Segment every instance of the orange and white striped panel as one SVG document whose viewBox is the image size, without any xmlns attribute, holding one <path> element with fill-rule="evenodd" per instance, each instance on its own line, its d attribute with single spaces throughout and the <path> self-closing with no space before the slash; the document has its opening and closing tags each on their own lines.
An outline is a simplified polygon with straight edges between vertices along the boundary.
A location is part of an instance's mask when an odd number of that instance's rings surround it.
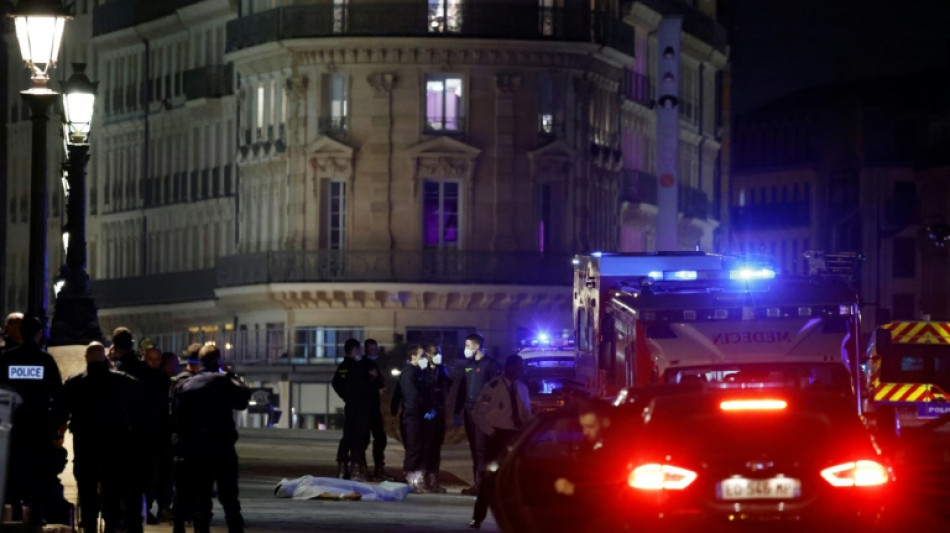
<svg viewBox="0 0 950 533">
<path fill-rule="evenodd" d="M 890 331 L 892 335 L 892 341 L 896 343 L 931 344 L 946 344 L 950 345 L 950 323 L 946 322 L 892 322 L 882 326 L 882 328 Z"/>
</svg>

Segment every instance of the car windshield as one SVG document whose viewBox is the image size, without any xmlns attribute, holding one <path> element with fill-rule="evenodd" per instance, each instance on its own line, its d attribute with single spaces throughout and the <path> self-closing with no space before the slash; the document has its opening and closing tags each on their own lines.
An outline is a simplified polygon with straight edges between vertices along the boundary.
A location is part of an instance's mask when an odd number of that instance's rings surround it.
<svg viewBox="0 0 950 533">
<path fill-rule="evenodd" d="M 881 377 L 882 381 L 896 383 L 917 383 L 934 384 L 946 391 L 950 391 L 950 352 L 945 345 L 904 344 L 894 343 L 888 353 L 884 355 Z"/>
</svg>

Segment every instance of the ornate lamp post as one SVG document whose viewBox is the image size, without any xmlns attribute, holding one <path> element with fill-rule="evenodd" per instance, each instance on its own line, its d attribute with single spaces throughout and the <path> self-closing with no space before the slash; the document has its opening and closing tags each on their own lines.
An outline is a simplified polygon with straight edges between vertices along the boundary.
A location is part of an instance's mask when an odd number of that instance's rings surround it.
<svg viewBox="0 0 950 533">
<path fill-rule="evenodd" d="M 97 317 L 97 311 L 89 286 L 89 277 L 86 271 L 87 260 L 86 249 L 86 220 L 85 169 L 89 156 L 89 137 L 98 83 L 91 82 L 84 72 L 86 65 L 82 63 L 73 63 L 73 75 L 63 84 L 64 135 L 67 154 L 66 170 L 67 175 L 64 181 L 67 221 L 64 227 L 63 240 L 65 248 L 65 261 L 60 270 L 56 293 L 56 303 L 51 330 L 50 345 L 66 345 L 85 344 L 93 340 L 101 340 L 102 336 Z"/>
<path fill-rule="evenodd" d="M 59 0 L 21 0 L 10 16 L 14 19 L 17 36 L 25 65 L 31 72 L 32 86 L 20 94 L 30 108 L 32 121 L 30 233 L 29 237 L 28 314 L 38 317 L 45 328 L 48 295 L 47 274 L 47 225 L 48 221 L 47 170 L 47 131 L 49 110 L 58 93 L 48 88 L 49 69 L 55 66 L 66 20 L 72 18 Z"/>
</svg>

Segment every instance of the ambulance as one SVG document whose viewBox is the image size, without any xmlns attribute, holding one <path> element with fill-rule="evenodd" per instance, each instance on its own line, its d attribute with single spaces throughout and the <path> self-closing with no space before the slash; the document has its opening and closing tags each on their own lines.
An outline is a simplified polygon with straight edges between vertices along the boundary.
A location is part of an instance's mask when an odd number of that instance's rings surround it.
<svg viewBox="0 0 950 533">
<path fill-rule="evenodd" d="M 658 252 L 652 253 L 577 255 L 574 259 L 573 308 L 576 378 L 590 394 L 610 398 L 629 388 L 658 383 L 707 382 L 820 388 L 854 394 L 858 383 L 859 300 L 852 283 L 860 255 L 809 253 L 809 275 L 798 276 L 784 275 L 766 261 L 702 252 Z"/>
<path fill-rule="evenodd" d="M 876 332 L 868 348 L 868 392 L 866 404 L 866 411 L 870 419 L 874 420 L 880 430 L 899 433 L 902 426 L 918 426 L 928 421 L 950 413 L 950 322 L 925 321 L 894 321 L 883 325 Z"/>
</svg>

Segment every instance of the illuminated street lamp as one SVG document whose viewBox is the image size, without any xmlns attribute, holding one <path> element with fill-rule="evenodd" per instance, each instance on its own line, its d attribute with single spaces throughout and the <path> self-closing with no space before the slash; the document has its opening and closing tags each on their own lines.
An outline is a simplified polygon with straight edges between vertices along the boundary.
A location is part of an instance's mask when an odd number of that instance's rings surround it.
<svg viewBox="0 0 950 533">
<path fill-rule="evenodd" d="M 32 134 L 30 195 L 30 216 L 27 313 L 40 319 L 45 331 L 48 293 L 47 280 L 47 231 L 48 209 L 47 184 L 47 131 L 49 110 L 57 94 L 48 88 L 49 70 L 55 66 L 66 20 L 72 18 L 59 0 L 21 0 L 10 15 L 14 20 L 18 40 L 25 65 L 31 72 L 32 86 L 20 94 L 31 110 Z"/>
<path fill-rule="evenodd" d="M 67 157 L 64 187 L 67 221 L 63 229 L 63 244 L 65 248 L 65 263 L 60 267 L 59 279 L 56 284 L 56 302 L 51 329 L 50 345 L 67 345 L 86 344 L 93 340 L 101 340 L 102 336 L 97 317 L 97 310 L 89 286 L 89 277 L 87 272 L 86 233 L 85 169 L 89 156 L 89 139 L 98 83 L 94 83 L 85 75 L 85 63 L 73 63 L 73 75 L 63 83 L 64 135 Z"/>
</svg>

